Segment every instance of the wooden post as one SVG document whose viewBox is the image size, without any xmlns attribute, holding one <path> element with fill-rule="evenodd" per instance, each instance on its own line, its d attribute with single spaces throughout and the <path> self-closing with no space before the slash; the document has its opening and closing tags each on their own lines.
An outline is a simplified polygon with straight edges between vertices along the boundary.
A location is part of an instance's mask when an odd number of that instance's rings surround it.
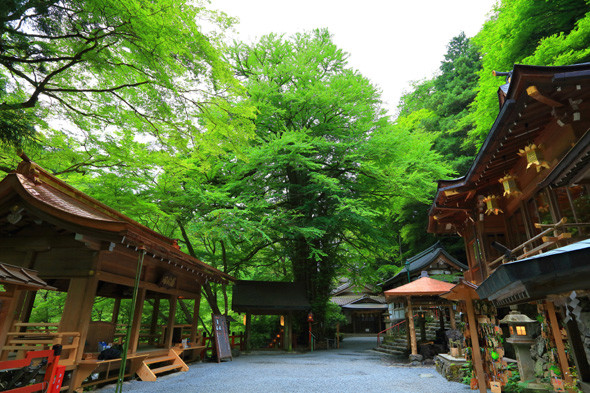
<svg viewBox="0 0 590 393">
<path fill-rule="evenodd" d="M 246 317 L 245 338 L 245 349 L 246 351 L 250 351 L 251 347 L 250 346 L 251 326 L 251 315 L 250 313 L 246 313 Z"/>
<path fill-rule="evenodd" d="M 449 316 L 451 329 L 456 329 L 456 324 L 455 313 L 453 307 L 453 305 L 450 305 L 449 308 Z"/>
<path fill-rule="evenodd" d="M 469 328 L 472 346 L 472 355 L 473 365 L 478 382 L 479 391 L 482 393 L 487 393 L 487 385 L 484 373 L 483 364 L 477 331 L 475 313 L 472 299 L 467 298 L 465 301 L 466 305 Z"/>
<path fill-rule="evenodd" d="M 18 298 L 21 293 L 21 290 L 17 289 L 14 285 L 4 284 L 6 291 L 2 298 L 1 297 L 2 304 L 0 308 L 0 349 L 5 346 L 7 334 L 14 323 L 16 317 L 17 311 Z M 0 351 L 0 360 L 7 360 L 9 351 Z"/>
<path fill-rule="evenodd" d="M 146 292 L 146 288 L 140 288 L 137 295 L 136 304 L 132 321 L 130 339 L 128 346 L 128 352 L 132 354 L 136 353 L 139 341 L 143 309 Z"/>
<path fill-rule="evenodd" d="M 118 320 L 119 312 L 120 312 L 121 298 L 116 298 L 115 301 L 112 313 L 112 318 L 111 323 L 115 324 L 116 325 Z"/>
<path fill-rule="evenodd" d="M 170 304 L 166 335 L 163 342 L 165 348 L 171 348 L 172 346 L 173 333 L 175 321 L 176 308 L 177 304 L 177 296 L 171 296 L 169 299 Z"/>
<path fill-rule="evenodd" d="M 75 361 L 76 365 L 81 359 L 83 354 L 94 301 L 96 293 L 98 281 L 96 276 L 81 278 L 71 278 L 70 281 L 66 300 L 59 327 L 59 331 L 64 332 L 80 332 L 79 347 Z M 97 343 L 90 343 L 94 348 Z"/>
<path fill-rule="evenodd" d="M 340 333 L 340 323 L 338 322 L 336 326 L 336 339 L 337 349 L 339 349 Z"/>
<path fill-rule="evenodd" d="M 26 295 L 22 309 L 21 314 L 19 318 L 20 322 L 29 322 L 32 311 L 34 304 L 37 292 L 36 290 L 30 290 L 26 292 Z"/>
<path fill-rule="evenodd" d="M 158 297 L 159 298 L 155 298 L 153 306 L 152 313 L 150 328 L 150 336 L 149 341 L 150 345 L 153 345 L 155 341 L 155 337 L 154 336 L 157 329 L 158 324 L 158 320 L 160 309 L 160 298 Z M 165 337 L 160 337 L 161 343 L 163 342 L 164 338 Z"/>
<path fill-rule="evenodd" d="M 288 334 L 289 339 L 287 344 L 287 348 L 290 353 L 293 349 L 293 332 L 292 327 L 293 317 L 292 312 L 289 312 L 287 316 L 287 323 L 286 330 Z"/>
<path fill-rule="evenodd" d="M 418 354 L 415 328 L 414 324 L 413 311 L 411 300 L 409 296 L 407 298 L 408 318 L 408 322 L 410 337 L 411 350 L 411 354 L 414 355 Z"/>
<path fill-rule="evenodd" d="M 198 322 L 200 306 L 200 291 L 198 297 L 194 299 L 193 312 L 193 316 L 191 325 L 190 336 L 189 340 L 190 340 L 191 345 L 196 345 L 199 343 L 196 343 L 198 330 Z"/>
<path fill-rule="evenodd" d="M 551 329 L 556 346 L 559 361 L 561 368 L 562 374 L 564 378 L 566 384 L 571 385 L 572 383 L 572 378 L 569 371 L 569 363 L 566 355 L 560 328 L 558 323 L 554 306 L 552 302 L 547 300 L 545 303 L 551 326 Z"/>
</svg>

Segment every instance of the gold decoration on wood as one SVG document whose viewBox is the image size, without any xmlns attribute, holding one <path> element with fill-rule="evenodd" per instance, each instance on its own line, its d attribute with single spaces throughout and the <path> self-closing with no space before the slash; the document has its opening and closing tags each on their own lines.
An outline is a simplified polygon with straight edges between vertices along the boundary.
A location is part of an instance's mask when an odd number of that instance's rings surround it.
<svg viewBox="0 0 590 393">
<path fill-rule="evenodd" d="M 503 197 L 509 196 L 516 196 L 522 194 L 516 182 L 517 177 L 510 175 L 507 175 L 499 180 L 500 183 L 502 183 L 504 190 Z"/>
<path fill-rule="evenodd" d="M 504 212 L 500 209 L 499 204 L 499 196 L 494 195 L 490 195 L 486 197 L 482 200 L 486 203 L 487 210 L 484 212 L 488 215 L 494 214 L 497 215 Z"/>
<path fill-rule="evenodd" d="M 542 146 L 540 145 L 538 146 L 534 143 L 527 146 L 523 149 L 519 149 L 518 155 L 522 157 L 526 157 L 528 165 L 527 164 L 527 169 L 533 166 L 539 173 L 542 168 L 549 168 L 549 164 L 544 160 L 541 152 Z"/>
</svg>

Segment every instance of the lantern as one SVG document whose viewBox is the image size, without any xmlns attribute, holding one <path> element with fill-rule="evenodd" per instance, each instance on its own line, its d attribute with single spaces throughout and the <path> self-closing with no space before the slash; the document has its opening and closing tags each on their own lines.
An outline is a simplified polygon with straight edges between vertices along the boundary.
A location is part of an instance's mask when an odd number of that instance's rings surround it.
<svg viewBox="0 0 590 393">
<path fill-rule="evenodd" d="M 497 215 L 504 212 L 500 209 L 499 204 L 499 197 L 495 195 L 490 195 L 486 197 L 482 200 L 486 203 L 487 210 L 484 212 L 489 215 L 493 213 L 493 214 Z"/>
<path fill-rule="evenodd" d="M 510 337 L 505 340 L 512 344 L 514 348 L 521 377 L 521 381 L 525 381 L 534 378 L 534 368 L 535 362 L 532 360 L 530 352 L 531 345 L 536 342 L 532 337 L 534 330 L 532 326 L 538 322 L 532 319 L 514 309 L 498 323 L 509 325 Z"/>
<path fill-rule="evenodd" d="M 516 177 L 511 175 L 507 175 L 499 180 L 500 183 L 502 183 L 504 190 L 503 197 L 509 196 L 516 196 L 522 193 L 518 187 L 517 183 L 516 182 Z"/>
<path fill-rule="evenodd" d="M 312 322 L 314 321 L 313 317 L 313 313 L 310 310 L 309 314 L 308 312 L 307 321 L 311 323 Z"/>
<path fill-rule="evenodd" d="M 280 326 L 284 326 L 284 321 L 285 323 L 284 317 L 282 314 L 280 317 Z"/>
<path fill-rule="evenodd" d="M 549 164 L 544 160 L 540 150 L 542 149 L 541 145 L 538 146 L 534 143 L 527 146 L 523 149 L 519 149 L 519 153 L 518 154 L 522 157 L 526 157 L 527 161 L 527 169 L 533 166 L 539 173 L 542 168 L 549 168 Z"/>
</svg>

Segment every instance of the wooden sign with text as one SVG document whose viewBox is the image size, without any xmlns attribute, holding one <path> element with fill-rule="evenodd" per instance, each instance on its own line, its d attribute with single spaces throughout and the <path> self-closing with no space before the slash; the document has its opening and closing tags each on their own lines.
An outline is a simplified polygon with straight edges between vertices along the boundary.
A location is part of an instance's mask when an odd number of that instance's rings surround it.
<svg viewBox="0 0 590 393">
<path fill-rule="evenodd" d="M 221 315 L 212 314 L 213 328 L 213 332 L 215 341 L 217 357 L 218 364 L 222 359 L 228 359 L 233 360 L 231 352 L 231 347 L 229 341 L 229 337 L 227 328 L 227 324 L 225 316 Z"/>
</svg>

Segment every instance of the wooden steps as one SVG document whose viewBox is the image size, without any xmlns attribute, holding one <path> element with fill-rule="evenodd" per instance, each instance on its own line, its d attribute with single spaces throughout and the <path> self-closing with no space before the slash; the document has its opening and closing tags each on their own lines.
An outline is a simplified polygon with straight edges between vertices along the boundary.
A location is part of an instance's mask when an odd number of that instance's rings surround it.
<svg viewBox="0 0 590 393">
<path fill-rule="evenodd" d="M 176 370 L 186 372 L 189 368 L 179 356 L 178 351 L 171 347 L 167 355 L 150 358 L 144 360 L 136 372 L 139 377 L 142 381 L 157 381 L 157 374 Z M 150 368 L 151 364 L 154 368 Z"/>
</svg>

